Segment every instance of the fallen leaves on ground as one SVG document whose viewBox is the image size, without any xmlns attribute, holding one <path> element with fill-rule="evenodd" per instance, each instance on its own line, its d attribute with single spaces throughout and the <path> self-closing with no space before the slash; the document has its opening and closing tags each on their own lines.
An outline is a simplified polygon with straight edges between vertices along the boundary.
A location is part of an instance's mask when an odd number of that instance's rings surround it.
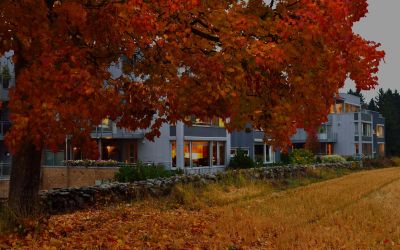
<svg viewBox="0 0 400 250">
<path fill-rule="evenodd" d="M 394 248 L 400 246 L 400 212 L 398 208 L 400 204 L 400 168 L 361 172 L 340 178 L 282 192 L 276 192 L 266 183 L 250 184 L 239 187 L 213 185 L 187 199 L 185 203 L 176 203 L 172 197 L 161 200 L 151 200 L 64 215 L 53 216 L 35 233 L 31 233 L 23 237 L 13 234 L 0 236 L 0 248 L 41 249 L 230 249 L 327 249 L 351 249 L 355 248 L 366 249 Z"/>
</svg>

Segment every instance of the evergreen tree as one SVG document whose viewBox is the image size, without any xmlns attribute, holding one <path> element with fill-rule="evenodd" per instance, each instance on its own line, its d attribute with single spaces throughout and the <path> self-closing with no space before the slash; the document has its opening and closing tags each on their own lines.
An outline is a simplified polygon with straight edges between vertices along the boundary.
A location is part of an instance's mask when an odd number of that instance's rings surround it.
<svg viewBox="0 0 400 250">
<path fill-rule="evenodd" d="M 386 137 L 385 135 L 386 143 L 386 151 L 388 156 L 400 155 L 400 95 L 397 90 L 393 91 L 389 88 L 386 92 L 381 88 L 378 92 L 378 95 L 375 99 L 375 103 L 378 111 L 384 116 L 385 120 L 385 125 Z"/>
<path fill-rule="evenodd" d="M 377 111 L 377 107 L 374 99 L 371 99 L 367 107 L 367 109 L 373 111 Z"/>
</svg>

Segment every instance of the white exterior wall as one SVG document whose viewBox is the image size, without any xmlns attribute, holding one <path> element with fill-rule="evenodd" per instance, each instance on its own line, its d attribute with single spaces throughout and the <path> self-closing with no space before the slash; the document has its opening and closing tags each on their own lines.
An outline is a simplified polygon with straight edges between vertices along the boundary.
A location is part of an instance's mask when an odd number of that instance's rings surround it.
<svg viewBox="0 0 400 250">
<path fill-rule="evenodd" d="M 167 123 L 161 127 L 160 131 L 161 133 L 160 137 L 156 137 L 153 142 L 146 139 L 140 140 L 138 142 L 138 159 L 143 162 L 147 162 L 166 165 L 164 166 L 170 167 L 172 162 L 171 157 L 170 132 L 170 127 Z"/>
<path fill-rule="evenodd" d="M 334 153 L 339 155 L 350 156 L 355 154 L 355 128 L 354 113 L 341 113 L 343 114 L 332 115 L 332 131 L 337 134 L 337 141 L 334 145 Z"/>
</svg>

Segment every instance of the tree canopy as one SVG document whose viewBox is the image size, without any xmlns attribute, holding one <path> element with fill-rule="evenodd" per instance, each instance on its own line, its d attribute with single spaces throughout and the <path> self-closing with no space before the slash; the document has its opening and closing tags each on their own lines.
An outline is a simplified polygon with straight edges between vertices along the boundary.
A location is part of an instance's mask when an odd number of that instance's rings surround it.
<svg viewBox="0 0 400 250">
<path fill-rule="evenodd" d="M 377 85 L 376 73 L 384 53 L 375 42 L 367 41 L 352 31 L 352 25 L 367 14 L 367 0 L 279 0 L 268 2 L 261 0 L 238 1 L 226 0 L 159 0 L 155 1 L 137 0 L 25 0 L 19 1 L 5 0 L 0 2 L 0 52 L 15 50 L 16 86 L 10 93 L 10 107 L 13 126 L 6 139 L 13 152 L 17 151 L 24 140 L 29 137 L 38 148 L 48 147 L 55 148 L 70 134 L 76 141 L 87 142 L 92 129 L 106 117 L 116 120 L 118 126 L 133 130 L 150 127 L 149 138 L 159 135 L 159 128 L 165 122 L 175 122 L 189 116 L 230 118 L 226 126 L 230 130 L 243 128 L 247 122 L 273 136 L 275 145 L 286 145 L 297 127 L 314 128 L 325 120 L 334 95 L 348 77 L 355 81 L 357 89 L 370 89 Z M 108 67 L 114 63 L 118 63 L 124 58 L 123 75 L 116 79 L 111 78 Z"/>
</svg>

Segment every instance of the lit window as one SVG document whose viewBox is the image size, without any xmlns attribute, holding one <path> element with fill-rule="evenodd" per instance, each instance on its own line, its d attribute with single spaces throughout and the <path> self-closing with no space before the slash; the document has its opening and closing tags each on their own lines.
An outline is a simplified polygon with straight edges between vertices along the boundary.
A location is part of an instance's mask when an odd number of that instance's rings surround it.
<svg viewBox="0 0 400 250">
<path fill-rule="evenodd" d="M 385 155 L 385 145 L 383 142 L 382 144 L 378 144 L 378 146 L 379 156 L 384 157 Z"/>
<path fill-rule="evenodd" d="M 384 126 L 382 125 L 377 125 L 376 129 L 376 133 L 377 137 L 383 138 L 384 136 Z"/>
<path fill-rule="evenodd" d="M 343 103 L 336 103 L 336 113 L 341 114 L 339 113 L 343 113 Z"/>
</svg>

